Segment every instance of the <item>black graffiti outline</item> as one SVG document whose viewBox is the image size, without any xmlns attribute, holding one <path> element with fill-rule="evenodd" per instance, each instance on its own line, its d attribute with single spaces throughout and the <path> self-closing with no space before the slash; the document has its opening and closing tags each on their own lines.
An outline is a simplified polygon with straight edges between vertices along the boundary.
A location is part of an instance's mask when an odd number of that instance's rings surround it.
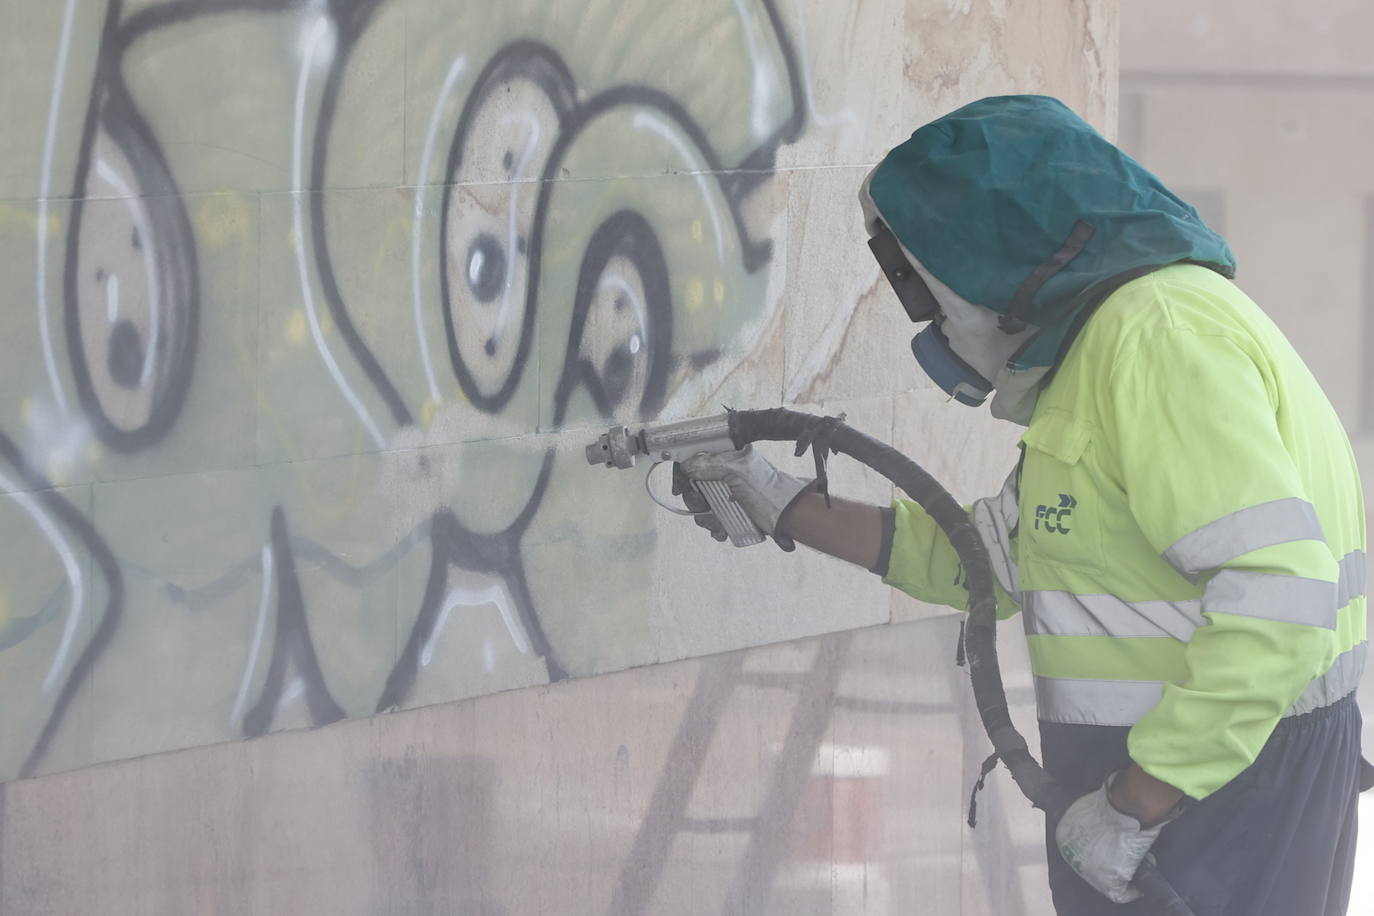
<svg viewBox="0 0 1374 916">
<path fill-rule="evenodd" d="M 646 219 L 636 211 L 622 209 L 604 220 L 589 240 L 579 272 L 574 298 L 570 333 L 564 359 L 564 371 L 554 395 L 556 425 L 561 425 L 574 388 L 580 383 L 590 394 L 599 413 L 605 417 L 611 416 L 619 399 L 593 364 L 581 354 L 583 335 L 600 280 L 607 265 L 614 257 L 624 257 L 634 265 L 644 287 L 646 309 L 649 313 L 646 346 L 648 371 L 639 406 L 640 417 L 657 415 L 666 396 L 672 336 L 672 305 L 667 264 L 655 233 Z"/>
<path fill-rule="evenodd" d="M 280 699 L 287 688 L 286 675 L 292 665 L 303 686 L 305 699 L 312 725 L 319 726 L 345 718 L 346 714 L 329 691 L 310 633 L 309 622 L 290 544 L 284 510 L 279 506 L 272 511 L 270 526 L 270 543 L 275 581 L 276 628 L 271 659 L 258 700 L 244 716 L 241 728 L 246 738 L 266 734 L 275 718 Z"/>
<path fill-rule="evenodd" d="M 515 520 L 502 531 L 487 534 L 473 531 L 462 524 L 451 509 L 440 510 L 432 517 L 430 538 L 432 549 L 431 568 L 421 606 L 406 643 L 388 675 L 375 711 L 379 712 L 401 706 L 418 676 L 422 651 L 433 636 L 447 590 L 447 567 L 452 566 L 501 578 L 509 592 L 533 651 L 544 660 L 550 683 L 562 680 L 569 675 L 548 641 L 528 587 L 521 552 L 521 543 L 532 522 L 549 484 L 553 465 L 553 452 L 546 452 L 531 497 Z"/>
<path fill-rule="evenodd" d="M 536 315 L 538 270 L 534 267 L 541 253 L 539 225 L 542 211 L 537 206 L 526 250 L 530 266 L 526 272 L 525 306 L 511 367 L 498 390 L 490 395 L 482 391 L 458 348 L 449 277 L 445 262 L 450 243 L 448 218 L 454 187 L 453 180 L 462 164 L 461 153 L 476 116 L 492 93 L 505 82 L 521 79 L 531 82 L 542 90 L 559 119 L 559 137 L 563 136 L 576 107 L 575 82 L 566 64 L 558 54 L 540 43 L 529 41 L 515 41 L 492 55 L 477 78 L 460 114 L 446 160 L 440 205 L 439 258 L 440 304 L 451 368 L 465 397 L 478 409 L 488 413 L 498 413 L 506 406 L 518 387 L 531 348 Z M 551 150 L 550 163 L 556 158 Z M 547 178 L 547 167 L 541 181 Z"/>
<path fill-rule="evenodd" d="M 771 241 L 752 238 L 742 210 L 747 197 L 771 172 L 780 145 L 797 139 L 805 122 L 804 96 L 796 53 L 786 35 L 773 0 L 760 0 L 766 9 L 784 59 L 791 96 L 791 115 L 758 147 L 747 155 L 738 169 L 728 171 L 704 130 L 680 102 L 667 93 L 645 85 L 623 84 L 607 89 L 576 105 L 577 87 L 569 67 L 556 50 L 537 41 L 518 40 L 493 53 L 474 85 L 456 126 L 446 165 L 441 205 L 440 252 L 440 293 L 450 364 L 466 398 L 477 408 L 493 414 L 503 409 L 514 395 L 531 348 L 537 319 L 543 239 L 552 197 L 567 152 L 583 131 L 601 116 L 622 106 L 654 109 L 686 134 L 720 187 L 741 245 L 741 260 L 746 271 L 753 274 L 771 260 Z M 542 88 L 559 117 L 559 132 L 542 171 L 529 240 L 524 313 L 513 363 L 500 388 L 490 395 L 481 391 L 457 346 L 448 276 L 442 258 L 448 247 L 447 214 L 463 149 L 474 118 L 488 94 L 513 77 L 524 79 Z M 580 338 L 582 328 L 572 327 L 570 336 Z M 564 363 L 564 373 L 580 371 Z M 566 390 L 566 379 L 560 379 L 558 390 Z"/>
<path fill-rule="evenodd" d="M 799 138 L 805 123 L 805 96 L 798 57 L 774 0 L 758 0 L 765 10 L 787 74 L 790 114 L 763 142 L 746 154 L 737 167 L 727 169 L 703 128 L 668 92 L 630 83 L 612 87 L 577 106 L 575 80 L 558 51 L 535 41 L 517 40 L 492 54 L 482 75 L 520 76 L 544 87 L 560 116 L 560 132 L 543 173 L 530 241 L 526 304 L 515 362 L 501 389 L 492 398 L 482 394 L 458 355 L 451 325 L 449 293 L 441 256 L 441 299 L 454 372 L 465 395 L 480 409 L 495 413 L 504 407 L 518 386 L 520 370 L 529 353 L 538 303 L 539 253 L 555 177 L 570 144 L 598 116 L 623 105 L 656 109 L 679 127 L 693 143 L 723 193 L 740 240 L 743 266 L 752 274 L 771 260 L 771 241 L 753 239 L 743 215 L 743 205 L 750 193 L 772 174 L 778 148 Z M 373 14 L 387 0 L 329 0 L 329 11 L 338 29 L 337 43 L 317 113 L 311 164 L 310 189 L 312 249 L 323 294 L 342 339 L 399 427 L 414 425 L 413 415 L 353 321 L 337 282 L 328 245 L 324 185 L 328 162 L 329 139 L 339 92 L 351 54 Z M 298 0 L 174 0 L 133 14 L 114 40 L 114 72 L 131 43 L 151 31 L 199 17 L 238 11 L 284 12 L 304 5 Z M 445 177 L 453 176 L 478 91 L 470 95 L 451 144 Z M 445 181 L 442 210 L 446 212 L 452 185 Z M 123 0 L 112 0 L 110 16 L 116 19 Z M 445 238 L 446 224 L 441 220 L 441 246 Z"/>
<path fill-rule="evenodd" d="M 340 291 L 329 250 L 327 234 L 325 183 L 329 149 L 328 138 L 333 125 L 339 92 L 351 55 L 373 14 L 384 0 L 358 0 L 352 3 L 331 0 L 331 9 L 337 29 L 337 49 L 331 61 L 319 104 L 311 153 L 310 202 L 312 248 L 322 291 L 337 329 L 352 355 L 386 406 L 395 424 L 401 427 L 412 426 L 415 420 L 396 387 L 353 322 Z"/>
<path fill-rule="evenodd" d="M 103 28 L 93 88 L 81 134 L 65 256 L 63 283 L 65 332 L 72 376 L 81 408 L 100 440 L 117 452 L 133 453 L 160 441 L 171 430 L 185 403 L 197 352 L 200 306 L 199 269 L 193 232 L 176 182 L 152 130 L 125 86 L 119 66 L 123 55 L 106 55 L 107 42 L 118 46 L 117 25 L 122 0 L 111 0 Z M 154 379 L 149 416 L 141 426 L 129 430 L 116 424 L 105 412 L 95 387 L 83 344 L 77 284 L 80 259 L 80 237 L 96 135 L 101 126 L 121 150 L 134 173 L 158 247 L 159 260 L 154 268 L 173 284 L 163 295 L 170 318 L 171 342 L 165 345 L 166 360 L 153 351 L 143 355 L 160 369 Z M 185 261 L 177 266 L 166 261 L 169 252 Z M 161 308 L 163 303 L 149 301 L 150 310 Z"/>
<path fill-rule="evenodd" d="M 112 640 L 122 615 L 124 604 L 124 582 L 119 563 L 110 547 L 100 535 L 91 520 L 58 492 L 53 485 L 28 462 L 16 443 L 0 428 L 0 457 L 14 469 L 26 490 L 42 503 L 47 512 L 80 540 L 105 580 L 107 595 L 105 608 L 89 640 L 69 672 L 36 740 L 20 766 L 17 777 L 24 778 L 34 775 L 67 711 L 81 687 L 91 675 L 96 660 Z"/>
<path fill-rule="evenodd" d="M 363 565 L 355 565 L 311 539 L 294 534 L 289 535 L 290 550 L 303 562 L 311 564 L 333 579 L 355 589 L 363 589 L 377 581 L 379 577 L 394 568 L 403 557 L 429 536 L 430 521 L 426 520 L 379 557 Z M 210 582 L 196 587 L 185 587 L 164 579 L 152 571 L 125 561 L 125 565 L 131 571 L 156 584 L 169 600 L 185 607 L 193 614 L 208 611 L 260 575 L 261 556 L 255 555 L 247 557 Z"/>
<path fill-rule="evenodd" d="M 758 148 L 744 159 L 748 168 L 760 170 L 756 179 L 743 178 L 751 172 L 727 173 L 705 132 L 675 98 L 649 87 L 621 86 L 606 90 L 565 114 L 577 91 L 569 68 L 555 49 L 534 41 L 514 41 L 491 56 L 469 96 L 455 132 L 446 166 L 441 212 L 446 216 L 458 160 L 469 127 L 485 94 L 515 75 L 542 87 L 560 119 L 560 130 L 542 176 L 527 251 L 526 305 L 516 356 L 501 389 L 491 397 L 480 391 L 458 354 L 442 252 L 447 251 L 447 221 L 441 217 L 440 266 L 441 299 L 451 362 L 461 387 L 473 406 L 495 413 L 508 402 L 519 382 L 519 375 L 530 350 L 538 308 L 538 286 L 542 240 L 558 170 L 571 143 L 599 116 L 621 106 L 638 105 L 657 109 L 683 129 L 720 183 L 741 243 L 741 255 L 746 271 L 755 272 L 771 259 L 771 242 L 752 240 L 743 215 L 744 197 L 766 177 L 781 144 L 796 139 L 804 125 L 804 99 L 797 59 L 772 0 L 761 0 L 768 12 L 786 63 L 793 114 Z M 592 296 L 580 279 L 563 372 L 555 390 L 554 425 L 561 426 L 570 399 L 578 384 L 583 384 L 606 417 L 611 413 L 604 386 L 585 362 L 577 358 Z M 419 651 L 429 637 L 418 638 L 420 628 L 434 617 L 443 594 L 430 588 L 436 578 L 433 567 L 418 621 L 378 703 L 381 711 L 404 697 L 393 685 L 413 683 Z M 503 577 L 513 594 L 532 643 L 541 644 L 552 682 L 567 676 L 546 640 L 518 558 L 519 535 L 512 524 L 506 534 L 514 535 L 515 559 Z M 666 304 L 654 326 L 666 329 L 668 349 L 656 357 L 651 346 L 650 380 L 640 403 L 641 416 L 662 405 L 657 379 L 666 381 L 672 328 L 664 313 L 671 313 L 671 296 L 650 300 Z M 521 515 L 531 520 L 541 502 L 552 467 L 555 452 L 547 450 L 539 480 Z M 666 266 L 656 272 L 647 256 L 634 260 L 646 289 L 669 289 Z M 633 251 L 662 250 L 647 218 L 633 214 L 648 235 Z M 607 220 L 615 231 L 632 218 L 617 215 Z M 320 238 L 326 233 L 322 205 L 316 230 Z M 596 256 L 590 243 L 582 265 Z"/>
<path fill-rule="evenodd" d="M 316 706 L 325 711 L 333 700 L 313 650 L 303 598 L 293 560 L 297 557 L 310 561 L 337 581 L 362 589 L 390 570 L 424 539 L 432 545 L 429 583 L 406 643 L 388 675 L 374 711 L 381 712 L 401 706 L 419 674 L 421 653 L 434 634 L 447 590 L 447 570 L 452 567 L 502 578 L 533 652 L 544 661 L 550 683 L 568 676 L 550 645 L 534 607 L 519 550 L 550 482 L 553 457 L 546 453 L 533 489 L 533 496 L 512 524 L 494 533 L 475 532 L 462 524 L 451 509 L 440 510 L 376 559 L 358 567 L 314 541 L 287 533 L 282 507 L 273 510 L 271 548 L 275 562 L 278 613 L 273 665 L 279 651 L 308 656 L 296 669 L 305 682 L 308 702 L 313 691 Z M 207 610 L 251 580 L 259 563 L 249 556 L 212 582 L 191 590 L 159 579 L 163 594 L 193 610 Z M 267 677 L 256 701 L 269 721 L 286 687 L 283 666 L 280 675 Z M 267 726 L 246 716 L 241 730 L 247 736 L 260 735 Z M 335 721 L 311 706 L 316 725 Z M 283 583 L 284 569 L 291 569 L 289 585 Z M 140 570 L 149 579 L 157 579 L 150 571 Z"/>
<path fill-rule="evenodd" d="M 96 131 L 106 113 L 141 142 L 159 174 L 139 187 L 161 184 L 173 206 L 172 237 L 182 241 L 189 260 L 187 340 L 168 396 L 133 435 L 95 420 L 98 433 L 118 451 L 135 451 L 157 442 L 176 424 L 193 371 L 199 316 L 199 278 L 195 242 L 177 185 L 154 133 L 129 93 L 121 72 L 124 55 L 136 41 L 155 30 L 205 16 L 241 11 L 284 12 L 306 7 L 302 0 L 175 0 L 139 10 L 122 22 L 123 0 L 109 0 L 97 52 L 98 60 L 82 132 L 67 249 L 66 332 L 81 403 L 88 416 L 101 416 L 79 341 L 79 316 L 73 314 L 77 232 Z M 533 236 L 542 237 L 558 167 L 573 141 L 595 118 L 623 104 L 653 108 L 674 122 L 694 144 L 721 189 L 740 240 L 743 266 L 752 274 L 771 260 L 771 241 L 752 238 L 741 211 L 746 197 L 771 174 L 779 147 L 799 137 L 806 119 L 798 59 L 773 0 L 761 0 L 785 64 L 792 108 L 789 117 L 734 168 L 725 168 L 704 130 L 673 96 L 647 86 L 619 85 L 569 109 L 549 158 L 535 210 L 525 325 L 532 329 L 538 302 L 539 257 Z M 318 110 L 310 176 L 312 245 L 317 271 L 337 329 L 399 426 L 413 425 L 413 416 L 350 318 L 329 256 L 323 188 L 328 161 L 328 138 L 348 58 L 375 10 L 386 0 L 329 0 L 329 12 L 338 29 L 338 42 Z M 548 449 L 532 493 L 517 519 L 502 531 L 486 534 L 466 529 L 449 508 L 438 511 L 429 524 L 433 580 L 445 579 L 448 565 L 500 576 L 510 593 L 534 650 L 544 659 L 551 682 L 567 676 L 543 632 L 525 576 L 521 544 L 549 485 L 555 453 Z M 64 523 L 82 539 L 108 582 L 110 597 L 99 625 L 67 677 L 57 701 L 19 774 L 30 775 L 42 758 L 71 701 L 116 630 L 125 599 L 120 563 L 88 517 L 60 497 L 27 463 L 17 446 L 0 430 L 0 452 Z M 581 384 L 604 415 L 615 405 L 593 366 L 577 357 L 592 296 L 580 281 L 566 362 L 555 391 L 554 423 L 562 423 L 571 395 Z M 400 703 L 414 684 L 421 649 L 434 631 L 437 604 L 427 588 L 418 619 L 378 701 L 378 711 Z M 661 406 L 671 345 L 671 295 L 649 296 L 668 305 L 654 326 L 669 329 L 651 345 L 650 379 L 640 400 L 642 413 Z M 286 532 L 283 510 L 273 512 L 272 549 L 278 564 L 278 633 L 284 625 L 280 612 L 285 576 L 294 583 L 301 619 L 308 624 L 291 553 L 294 540 Z M 648 255 L 633 260 L 646 289 L 667 290 L 667 273 Z M 640 235 L 633 252 L 663 252 L 649 221 L 637 213 Z M 569 96 L 575 100 L 575 82 L 555 49 L 540 45 L 536 57 L 562 64 Z M 599 227 L 593 238 L 613 238 L 632 218 L 618 213 Z M 274 652 L 300 652 L 285 644 L 302 638 L 314 656 L 307 628 L 274 646 Z M 589 245 L 581 273 L 593 276 L 599 253 Z M 511 55 L 537 47 L 535 42 L 514 43 L 492 56 Z M 316 718 L 333 716 L 331 696 L 311 710 Z M 279 701 L 280 689 L 261 691 L 256 706 Z M 384 559 L 415 547 L 416 539 L 387 550 Z M 128 156 L 132 168 L 148 168 L 141 156 Z M 708 353 L 688 356 L 694 364 L 715 358 Z M 221 588 L 250 560 L 224 574 Z M 336 556 L 338 568 L 354 568 Z M 188 592 L 168 584 L 170 594 Z M 321 672 L 318 686 L 328 694 Z M 455 131 L 454 149 L 463 138 Z"/>
<path fill-rule="evenodd" d="M 343 301 L 327 244 L 323 193 L 328 155 L 328 135 L 333 123 L 339 91 L 350 57 L 373 14 L 387 0 L 328 0 L 329 16 L 336 28 L 336 46 L 318 105 L 311 156 L 308 194 L 311 214 L 310 243 L 321 290 L 337 332 L 398 426 L 413 426 L 414 418 L 396 388 L 360 334 Z M 120 62 L 134 42 L 154 31 L 204 17 L 244 11 L 283 13 L 307 7 L 303 0 L 176 0 L 136 12 L 114 35 L 108 55 L 115 62 L 107 68 L 118 78 Z M 112 0 L 111 15 L 117 17 L 122 0 Z M 108 56 L 102 42 L 101 60 Z"/>
</svg>

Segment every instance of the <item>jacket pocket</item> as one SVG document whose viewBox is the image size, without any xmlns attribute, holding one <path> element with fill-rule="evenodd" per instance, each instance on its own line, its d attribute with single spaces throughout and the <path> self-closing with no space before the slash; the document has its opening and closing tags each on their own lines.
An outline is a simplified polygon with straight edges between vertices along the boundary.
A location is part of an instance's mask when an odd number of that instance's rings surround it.
<svg viewBox="0 0 1374 916">
<path fill-rule="evenodd" d="M 1041 562 L 1095 571 L 1103 570 L 1104 560 L 1100 514 L 1099 484 L 1092 469 L 1093 429 L 1061 409 L 1051 408 L 1033 422 L 1021 439 L 1027 450 L 1020 486 L 1021 507 L 1019 536 L 1024 550 Z"/>
</svg>

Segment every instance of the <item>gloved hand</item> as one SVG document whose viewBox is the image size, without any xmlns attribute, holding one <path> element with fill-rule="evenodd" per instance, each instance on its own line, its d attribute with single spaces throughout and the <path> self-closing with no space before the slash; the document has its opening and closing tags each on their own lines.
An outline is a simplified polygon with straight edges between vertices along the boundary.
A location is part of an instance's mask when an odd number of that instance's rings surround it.
<svg viewBox="0 0 1374 916">
<path fill-rule="evenodd" d="M 725 541 L 728 536 L 721 522 L 710 510 L 709 504 L 691 484 L 691 480 L 720 480 L 728 485 L 735 500 L 761 531 L 772 536 L 782 549 L 789 551 L 795 548 L 793 540 L 777 532 L 780 519 L 795 500 L 812 483 L 781 471 L 752 449 L 751 445 L 737 451 L 699 455 L 674 465 L 672 493 L 683 496 L 684 504 L 696 514 L 694 520 L 697 525 L 708 530 L 717 541 Z"/>
<path fill-rule="evenodd" d="M 1130 885 L 1134 875 L 1163 828 L 1173 817 L 1146 829 L 1139 820 L 1118 810 L 1109 799 L 1111 787 L 1119 773 L 1108 775 L 1101 788 L 1078 799 L 1069 807 L 1057 826 L 1055 836 L 1061 855 L 1080 877 L 1115 903 L 1128 903 L 1140 897 L 1140 892 Z"/>
</svg>

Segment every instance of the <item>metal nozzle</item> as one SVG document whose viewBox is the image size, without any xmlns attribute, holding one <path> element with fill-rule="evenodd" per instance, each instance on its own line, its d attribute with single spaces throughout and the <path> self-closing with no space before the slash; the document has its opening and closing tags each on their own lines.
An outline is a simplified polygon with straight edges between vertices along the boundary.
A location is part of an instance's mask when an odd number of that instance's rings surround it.
<svg viewBox="0 0 1374 916">
<path fill-rule="evenodd" d="M 630 436 L 628 429 L 624 425 L 612 427 L 607 433 L 600 436 L 597 441 L 586 447 L 585 451 L 588 463 L 592 465 L 602 464 L 621 469 L 628 469 L 634 467 L 636 460 L 636 454 L 639 450 L 635 438 Z"/>
</svg>

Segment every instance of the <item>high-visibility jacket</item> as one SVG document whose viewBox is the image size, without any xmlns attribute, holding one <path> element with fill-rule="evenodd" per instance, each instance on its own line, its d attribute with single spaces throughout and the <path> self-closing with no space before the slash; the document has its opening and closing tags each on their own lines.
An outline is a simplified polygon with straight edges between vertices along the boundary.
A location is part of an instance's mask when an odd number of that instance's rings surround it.
<svg viewBox="0 0 1374 916">
<path fill-rule="evenodd" d="M 1199 265 L 1174 265 L 1131 281 L 1109 296 L 1085 325 L 1040 398 L 1022 440 L 1022 460 L 1000 494 L 973 504 L 971 514 L 992 556 L 1000 587 L 1000 615 L 1022 611 L 1041 720 L 1131 727 L 1128 751 L 1141 768 L 1197 799 L 1226 784 L 1253 761 L 1280 718 L 1326 706 L 1355 690 L 1365 659 L 1365 519 L 1358 474 L 1347 436 L 1315 379 L 1274 324 L 1231 281 Z M 933 522 L 915 503 L 898 500 L 886 581 L 920 599 L 966 608 L 956 554 Z"/>
</svg>

